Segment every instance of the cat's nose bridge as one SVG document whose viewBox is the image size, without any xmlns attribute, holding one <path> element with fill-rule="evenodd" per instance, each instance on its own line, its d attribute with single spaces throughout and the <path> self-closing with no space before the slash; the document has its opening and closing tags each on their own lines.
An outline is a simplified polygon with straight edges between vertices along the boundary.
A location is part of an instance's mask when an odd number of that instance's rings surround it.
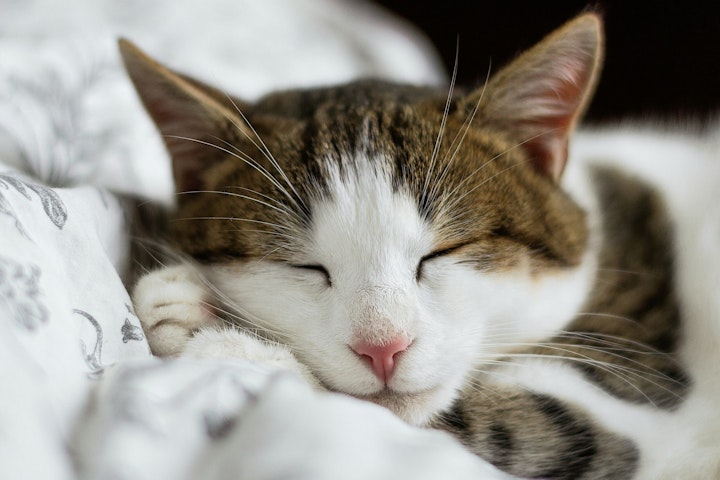
<svg viewBox="0 0 720 480">
<path fill-rule="evenodd" d="M 361 341 L 372 344 L 380 345 L 388 343 L 401 336 L 410 336 L 413 322 L 417 310 L 412 301 L 402 289 L 385 286 L 372 286 L 357 290 L 350 307 L 350 312 L 353 337 Z"/>
</svg>

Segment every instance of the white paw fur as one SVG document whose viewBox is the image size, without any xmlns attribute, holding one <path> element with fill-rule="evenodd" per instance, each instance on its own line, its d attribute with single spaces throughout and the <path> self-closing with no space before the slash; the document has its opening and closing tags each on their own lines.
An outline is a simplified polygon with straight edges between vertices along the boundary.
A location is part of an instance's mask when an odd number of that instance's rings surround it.
<svg viewBox="0 0 720 480">
<path fill-rule="evenodd" d="M 223 322 L 212 314 L 207 303 L 210 296 L 194 269 L 188 265 L 178 265 L 151 272 L 138 281 L 133 293 L 133 303 L 151 349 L 154 354 L 161 357 L 177 356 L 181 354 L 189 341 L 197 331 L 204 327 L 221 326 Z"/>
<path fill-rule="evenodd" d="M 187 357 L 204 358 L 239 358 L 274 369 L 290 371 L 298 375 L 317 390 L 322 388 L 318 380 L 305 365 L 301 364 L 289 350 L 283 345 L 269 343 L 249 334 L 233 328 L 204 328 L 196 332 L 186 345 L 182 355 Z"/>
</svg>

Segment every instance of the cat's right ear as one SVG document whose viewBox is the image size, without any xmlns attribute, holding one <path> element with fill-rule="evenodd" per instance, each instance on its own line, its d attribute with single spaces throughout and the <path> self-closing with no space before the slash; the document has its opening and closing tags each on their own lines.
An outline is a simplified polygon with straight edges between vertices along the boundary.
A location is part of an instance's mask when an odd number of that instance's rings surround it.
<svg viewBox="0 0 720 480">
<path fill-rule="evenodd" d="M 530 160 L 538 171 L 557 181 L 565 167 L 569 138 L 588 104 L 596 85 L 603 58 L 603 34 L 601 18 L 597 14 L 587 13 L 572 20 L 546 37 L 543 41 L 521 55 L 491 78 L 486 87 L 478 89 L 465 99 L 466 104 L 479 106 L 488 120 L 515 133 L 521 140 L 520 144 L 529 154 Z"/>
<path fill-rule="evenodd" d="M 230 141 L 228 133 L 247 128 L 237 111 L 243 107 L 222 92 L 199 81 L 172 71 L 155 61 L 127 39 L 119 39 L 119 48 L 127 71 L 144 105 L 160 131 L 171 158 L 176 191 L 181 192 L 202 189 L 202 174 L 209 165 L 228 156 L 226 142 Z"/>
</svg>

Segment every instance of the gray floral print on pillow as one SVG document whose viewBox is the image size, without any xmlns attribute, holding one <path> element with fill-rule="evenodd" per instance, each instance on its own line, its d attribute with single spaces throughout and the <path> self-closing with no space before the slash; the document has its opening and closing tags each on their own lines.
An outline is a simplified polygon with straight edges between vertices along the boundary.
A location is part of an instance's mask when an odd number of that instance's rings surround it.
<svg viewBox="0 0 720 480">
<path fill-rule="evenodd" d="M 33 200 L 30 191 L 35 193 L 39 198 L 45 213 L 52 223 L 61 230 L 63 228 L 67 219 L 67 210 L 62 200 L 54 190 L 44 186 L 22 181 L 10 175 L 0 174 L 0 187 L 8 191 L 11 185 L 19 193 L 28 200 Z M 18 217 L 12 209 L 9 204 L 0 191 L 0 214 L 4 214 L 10 216 L 14 221 L 16 227 L 20 234 L 29 239 L 29 237 Z"/>
<path fill-rule="evenodd" d="M 0 257 L 0 309 L 4 306 L 8 310 L 10 317 L 17 324 L 29 330 L 33 330 L 46 323 L 49 317 L 49 312 L 43 302 L 39 284 L 41 269 L 35 264 L 22 264 L 4 257 Z"/>
</svg>

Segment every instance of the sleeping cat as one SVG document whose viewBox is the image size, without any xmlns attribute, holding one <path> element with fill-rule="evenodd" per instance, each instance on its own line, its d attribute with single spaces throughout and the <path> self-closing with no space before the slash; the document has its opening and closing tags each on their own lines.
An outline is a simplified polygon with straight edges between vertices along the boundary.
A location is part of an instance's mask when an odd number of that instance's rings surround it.
<svg viewBox="0 0 720 480">
<path fill-rule="evenodd" d="M 570 139 L 596 85 L 603 53 L 601 23 L 595 14 L 585 14 L 569 22 L 494 75 L 483 87 L 465 93 L 369 80 L 324 88 L 276 92 L 251 105 L 155 62 L 126 40 L 119 43 L 126 66 L 171 155 L 179 203 L 168 226 L 170 241 L 188 259 L 141 277 L 132 297 L 154 354 L 161 356 L 239 357 L 297 372 L 317 388 L 340 392 L 383 405 L 411 424 L 445 429 L 483 458 L 517 477 L 558 479 L 720 478 L 715 420 L 718 310 L 713 302 L 717 276 L 709 268 L 684 287 L 692 260 L 678 247 L 695 241 L 689 253 L 711 246 L 700 263 L 718 261 L 717 238 L 688 233 L 702 221 L 678 220 L 673 194 L 662 196 L 651 181 L 641 180 L 636 173 L 658 167 L 617 168 L 612 162 L 568 161 L 569 146 L 601 159 L 604 146 L 619 138 L 587 133 L 583 144 Z M 717 199 L 716 189 L 696 184 L 696 194 Z"/>
</svg>

